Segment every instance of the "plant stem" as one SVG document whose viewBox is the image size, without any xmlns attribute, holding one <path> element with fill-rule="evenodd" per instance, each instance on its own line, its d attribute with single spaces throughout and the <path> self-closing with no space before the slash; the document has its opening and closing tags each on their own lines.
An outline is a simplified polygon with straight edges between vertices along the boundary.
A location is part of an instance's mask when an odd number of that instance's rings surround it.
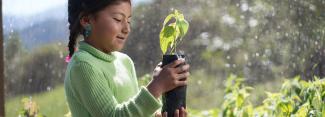
<svg viewBox="0 0 325 117">
<path fill-rule="evenodd" d="M 176 41 L 175 39 L 174 46 L 175 46 L 174 50 L 175 54 L 177 52 L 176 47 L 178 44 L 182 42 L 182 38 L 184 37 L 180 37 L 179 41 Z"/>
<path fill-rule="evenodd" d="M 177 37 L 174 41 L 174 53 L 175 55 L 177 50 L 176 49 L 177 44 L 175 43 L 177 43 L 176 39 L 177 41 Z"/>
<path fill-rule="evenodd" d="M 177 50 L 176 51 L 177 46 L 176 48 L 177 44 L 178 35 L 177 34 L 174 40 L 174 47 L 173 52 L 174 50 L 173 54 L 176 54 Z M 176 27 L 178 22 L 178 18 L 176 18 L 174 29 L 177 31 Z"/>
</svg>

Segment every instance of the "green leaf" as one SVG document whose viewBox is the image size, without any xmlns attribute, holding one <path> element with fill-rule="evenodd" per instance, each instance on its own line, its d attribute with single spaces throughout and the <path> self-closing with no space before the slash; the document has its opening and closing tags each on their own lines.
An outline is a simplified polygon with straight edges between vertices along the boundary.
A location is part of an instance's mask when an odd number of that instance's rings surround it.
<svg viewBox="0 0 325 117">
<path fill-rule="evenodd" d="M 180 32 L 180 36 L 182 37 L 186 35 L 185 34 L 187 33 L 189 27 L 189 23 L 185 20 L 179 20 L 177 24 Z"/>
<path fill-rule="evenodd" d="M 244 98 L 243 94 L 238 94 L 236 101 L 236 106 L 238 107 L 242 107 L 242 106 L 244 102 Z"/>
<path fill-rule="evenodd" d="M 175 30 L 173 26 L 169 26 L 165 27 L 162 31 L 163 31 L 162 35 L 163 37 L 161 38 L 168 38 L 174 35 L 175 34 Z"/>
<path fill-rule="evenodd" d="M 175 14 L 169 14 L 165 19 L 163 23 L 163 26 L 165 26 L 172 18 L 176 18 Z"/>
<path fill-rule="evenodd" d="M 312 101 L 312 106 L 316 109 L 321 110 L 322 106 L 322 102 L 323 103 L 319 92 L 317 89 L 316 91 L 312 98 L 313 98 Z"/>
<path fill-rule="evenodd" d="M 307 117 L 309 108 L 309 103 L 306 103 L 304 104 L 300 107 L 299 108 L 295 115 L 297 117 Z"/>
<path fill-rule="evenodd" d="M 163 53 L 164 54 L 165 54 L 167 50 L 169 45 L 172 45 L 174 37 L 173 37 L 176 32 L 173 26 L 168 26 L 164 27 L 160 33 L 160 46 Z"/>
</svg>

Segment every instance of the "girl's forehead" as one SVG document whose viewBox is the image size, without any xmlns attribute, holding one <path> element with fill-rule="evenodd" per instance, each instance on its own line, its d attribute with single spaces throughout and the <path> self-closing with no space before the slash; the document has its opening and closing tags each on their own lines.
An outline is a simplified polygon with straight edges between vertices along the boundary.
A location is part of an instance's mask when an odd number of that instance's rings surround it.
<svg viewBox="0 0 325 117">
<path fill-rule="evenodd" d="M 129 3 L 125 2 L 121 2 L 121 3 L 113 5 L 111 5 L 105 8 L 104 10 L 105 12 L 109 12 L 110 14 L 117 15 L 121 15 L 125 17 L 131 17 L 131 5 Z"/>
</svg>

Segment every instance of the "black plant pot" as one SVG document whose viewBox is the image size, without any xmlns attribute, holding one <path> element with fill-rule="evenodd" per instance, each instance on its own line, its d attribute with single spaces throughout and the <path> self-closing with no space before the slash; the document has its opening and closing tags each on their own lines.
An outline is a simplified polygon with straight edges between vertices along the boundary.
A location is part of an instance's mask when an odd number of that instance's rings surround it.
<svg viewBox="0 0 325 117">
<path fill-rule="evenodd" d="M 168 117 L 174 117 L 174 113 L 176 109 L 181 109 L 181 107 L 187 108 L 186 107 L 186 90 L 187 86 L 181 86 L 163 94 L 162 99 L 163 103 L 162 112 L 166 112 L 168 113 Z M 162 66 L 166 65 L 173 62 L 174 61 L 179 59 L 180 58 L 184 58 L 185 60 L 185 55 L 163 55 L 163 59 Z"/>
</svg>

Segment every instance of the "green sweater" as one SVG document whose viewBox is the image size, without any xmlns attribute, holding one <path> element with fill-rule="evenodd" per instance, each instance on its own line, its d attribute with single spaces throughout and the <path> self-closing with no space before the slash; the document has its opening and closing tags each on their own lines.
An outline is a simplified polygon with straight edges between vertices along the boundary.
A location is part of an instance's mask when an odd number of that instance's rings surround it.
<svg viewBox="0 0 325 117">
<path fill-rule="evenodd" d="M 83 41 L 79 42 L 79 49 L 73 56 L 68 64 L 64 84 L 66 97 L 71 113 L 73 117 L 147 117 L 151 116 L 162 106 L 161 102 L 154 97 L 145 87 L 138 88 L 137 78 L 133 61 L 125 54 L 118 52 L 112 52 L 111 54 L 107 54 L 97 49 Z"/>
</svg>

